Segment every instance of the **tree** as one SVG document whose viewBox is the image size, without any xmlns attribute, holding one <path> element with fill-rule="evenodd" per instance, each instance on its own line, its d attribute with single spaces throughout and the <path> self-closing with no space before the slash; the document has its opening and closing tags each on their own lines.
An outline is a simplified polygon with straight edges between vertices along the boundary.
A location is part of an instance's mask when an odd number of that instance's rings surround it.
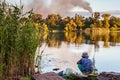
<svg viewBox="0 0 120 80">
<path fill-rule="evenodd" d="M 42 27 L 44 31 L 48 31 L 48 27 L 46 23 L 44 23 L 43 22 Z"/>
<path fill-rule="evenodd" d="M 76 13 L 74 21 L 75 22 L 77 26 L 77 30 L 83 29 L 82 28 L 84 25 L 83 17 L 81 15 L 77 15 Z"/>
<path fill-rule="evenodd" d="M 48 26 L 49 30 L 57 30 L 61 29 L 62 21 L 61 16 L 58 14 L 51 14 L 49 15 L 48 15 L 46 19 L 46 23 Z"/>
<path fill-rule="evenodd" d="M 116 28 L 120 27 L 120 18 L 114 17 L 116 16 L 111 16 L 109 21 L 110 25 L 112 28 Z"/>
<path fill-rule="evenodd" d="M 42 15 L 40 14 L 33 14 L 32 17 L 33 21 L 37 23 L 43 22 L 42 21 Z"/>
<path fill-rule="evenodd" d="M 109 19 L 111 15 L 112 14 L 110 14 L 104 13 L 106 14 L 102 14 L 102 16 L 104 19 L 105 20 L 109 20 Z"/>
<path fill-rule="evenodd" d="M 77 30 L 77 26 L 73 19 L 71 19 L 69 23 L 66 24 L 65 29 L 67 31 L 76 31 Z"/>
<path fill-rule="evenodd" d="M 109 14 L 102 14 L 103 19 L 104 17 L 103 26 L 108 29 L 110 27 L 109 20 L 109 19 L 111 15 Z"/>
<path fill-rule="evenodd" d="M 90 25 L 93 24 L 94 24 L 94 18 L 90 17 L 89 18 L 85 18 L 84 23 L 84 25 L 85 23 L 84 28 L 90 28 Z"/>
</svg>

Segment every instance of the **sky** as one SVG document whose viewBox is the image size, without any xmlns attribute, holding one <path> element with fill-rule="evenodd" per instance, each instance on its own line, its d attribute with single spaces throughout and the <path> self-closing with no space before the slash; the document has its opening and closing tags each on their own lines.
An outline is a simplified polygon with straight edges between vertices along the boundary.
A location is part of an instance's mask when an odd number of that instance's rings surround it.
<svg viewBox="0 0 120 80">
<path fill-rule="evenodd" d="M 109 11 L 116 10 L 120 10 L 120 0 L 87 0 L 85 1 L 89 2 L 91 7 L 93 11 L 100 11 L 98 12 L 103 11 Z M 19 4 L 20 0 L 5 0 L 11 3 L 14 3 Z M 30 3 L 32 1 L 30 0 L 22 0 L 22 4 L 23 2 L 25 6 L 26 5 Z M 87 11 L 81 8 L 77 8 L 79 7 L 73 9 L 75 10 L 72 11 Z M 49 4 L 50 0 L 46 0 L 46 3 Z M 84 1 L 86 0 L 82 0 Z"/>
<path fill-rule="evenodd" d="M 120 0 L 86 0 L 89 1 L 91 6 L 94 12 L 95 11 L 109 11 L 116 10 L 120 10 Z"/>
<path fill-rule="evenodd" d="M 87 0 L 85 1 L 89 2 L 91 7 L 94 12 L 98 12 L 96 11 L 100 12 L 105 11 L 109 11 L 120 10 L 120 0 Z M 85 11 L 79 8 L 78 10 L 78 8 L 75 10 L 83 11 Z"/>
<path fill-rule="evenodd" d="M 9 3 L 11 3 L 20 5 L 20 1 L 21 1 L 24 7 L 23 12 L 24 13 L 31 10 L 32 8 L 33 10 L 33 12 L 38 14 L 42 14 L 44 18 L 47 17 L 48 14 L 60 14 L 62 17 L 69 16 L 73 17 L 75 14 L 79 14 L 83 16 L 87 17 L 91 16 L 91 13 L 98 12 L 102 13 L 101 14 L 105 13 L 109 13 L 114 16 L 119 17 L 120 17 L 120 0 L 5 0 Z"/>
</svg>

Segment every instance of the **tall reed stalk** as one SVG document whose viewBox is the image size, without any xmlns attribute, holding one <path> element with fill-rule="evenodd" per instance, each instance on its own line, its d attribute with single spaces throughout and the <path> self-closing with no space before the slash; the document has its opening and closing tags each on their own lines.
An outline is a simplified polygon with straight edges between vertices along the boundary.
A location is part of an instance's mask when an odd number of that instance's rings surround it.
<svg viewBox="0 0 120 80">
<path fill-rule="evenodd" d="M 31 74 L 34 72 L 34 54 L 38 44 L 38 40 L 39 40 L 37 36 L 36 35 L 36 30 L 34 26 L 34 24 L 31 17 L 32 13 L 31 11 L 26 13 L 28 17 L 23 17 L 21 12 L 22 8 L 22 7 L 20 8 L 17 6 L 7 4 L 4 0 L 3 2 L 0 2 L 0 79 L 4 79 L 13 80 L 20 77 L 21 76 L 23 76 Z"/>
</svg>

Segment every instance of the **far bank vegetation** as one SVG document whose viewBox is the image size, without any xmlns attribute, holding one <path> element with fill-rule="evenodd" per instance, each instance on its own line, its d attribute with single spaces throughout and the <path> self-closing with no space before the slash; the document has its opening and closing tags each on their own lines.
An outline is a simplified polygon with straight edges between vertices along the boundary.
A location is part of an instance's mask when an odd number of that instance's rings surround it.
<svg viewBox="0 0 120 80">
<path fill-rule="evenodd" d="M 92 32 L 90 31 L 95 32 L 99 32 L 103 33 L 101 32 L 117 31 L 120 29 L 120 18 L 118 17 L 112 16 L 111 14 L 107 13 L 105 13 L 101 15 L 100 14 L 99 12 L 95 12 L 94 11 L 93 16 L 85 18 L 85 17 L 78 14 L 74 14 L 76 15 L 72 17 L 67 16 L 63 18 L 62 19 L 61 15 L 57 14 L 50 14 L 44 19 L 43 19 L 41 14 L 33 14 L 33 21 L 35 22 L 36 28 L 41 29 L 41 28 L 45 31 L 50 31 L 54 32 L 59 31 L 65 31 L 69 32 L 74 31 L 79 31 Z"/>
</svg>

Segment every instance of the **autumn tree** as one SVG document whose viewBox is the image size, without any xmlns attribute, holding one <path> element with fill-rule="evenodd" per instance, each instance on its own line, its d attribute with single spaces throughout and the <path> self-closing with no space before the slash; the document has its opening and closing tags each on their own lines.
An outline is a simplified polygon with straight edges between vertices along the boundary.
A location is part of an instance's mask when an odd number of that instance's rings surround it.
<svg viewBox="0 0 120 80">
<path fill-rule="evenodd" d="M 46 23 L 44 23 L 41 25 L 44 31 L 48 31 L 48 27 Z"/>
<path fill-rule="evenodd" d="M 65 24 L 69 22 L 71 18 L 68 16 L 64 18 L 63 21 Z"/>
<path fill-rule="evenodd" d="M 109 14 L 102 14 L 103 19 L 104 17 L 103 26 L 108 29 L 110 27 L 109 20 L 109 19 L 111 15 Z"/>
<path fill-rule="evenodd" d="M 70 22 L 65 25 L 65 31 L 76 31 L 77 30 L 77 26 L 73 19 L 71 19 Z"/>
<path fill-rule="evenodd" d="M 48 24 L 49 30 L 57 30 L 61 29 L 62 26 L 59 25 L 62 25 L 62 18 L 61 20 L 62 17 L 58 14 L 51 14 L 47 16 L 46 21 L 47 26 Z"/>
<path fill-rule="evenodd" d="M 42 21 L 42 15 L 40 14 L 33 14 L 32 17 L 33 21 L 37 23 L 43 22 Z"/>
<path fill-rule="evenodd" d="M 82 28 L 84 25 L 83 16 L 79 15 L 76 14 L 75 17 L 74 22 L 75 22 L 77 26 L 77 30 L 83 29 Z"/>
<path fill-rule="evenodd" d="M 114 17 L 116 16 L 111 16 L 109 21 L 111 28 L 120 28 L 120 18 Z"/>
<path fill-rule="evenodd" d="M 89 18 L 85 18 L 84 23 L 85 25 L 84 26 L 85 30 L 86 28 L 90 28 L 90 25 L 93 24 L 94 24 L 94 18 L 90 17 Z"/>
</svg>

